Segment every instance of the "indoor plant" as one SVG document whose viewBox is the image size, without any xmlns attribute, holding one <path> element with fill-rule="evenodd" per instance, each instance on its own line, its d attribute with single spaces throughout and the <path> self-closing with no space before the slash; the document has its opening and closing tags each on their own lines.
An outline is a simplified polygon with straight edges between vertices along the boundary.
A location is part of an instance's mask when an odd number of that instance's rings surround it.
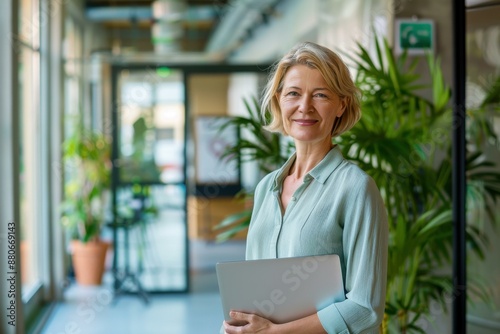
<svg viewBox="0 0 500 334">
<path fill-rule="evenodd" d="M 77 127 L 76 131 L 63 143 L 63 158 L 65 169 L 65 198 L 62 204 L 62 222 L 72 240 L 71 247 L 73 265 L 77 282 L 84 285 L 96 285 L 101 283 L 104 266 L 105 258 L 109 243 L 101 240 L 100 235 L 104 219 L 106 199 L 110 184 L 111 161 L 110 156 L 110 140 L 103 134 Z"/>
<path fill-rule="evenodd" d="M 259 170 L 263 176 L 285 163 L 293 148 L 293 142 L 289 141 L 284 144 L 279 134 L 265 131 L 262 126 L 266 120 L 263 119 L 260 110 L 260 106 L 257 99 L 254 97 L 249 100 L 243 100 L 248 116 L 236 116 L 231 118 L 221 126 L 220 131 L 229 126 L 233 126 L 237 128 L 239 134 L 238 139 L 234 145 L 228 146 L 222 155 L 220 159 L 235 159 L 240 163 L 250 161 L 256 162 Z M 220 231 L 215 239 L 219 242 L 223 242 L 235 236 L 239 231 L 247 229 L 250 222 L 251 213 L 251 204 L 253 200 L 253 192 L 243 189 L 237 196 L 247 203 L 246 207 L 250 207 L 244 211 L 231 215 L 227 217 L 214 228 Z"/>
<path fill-rule="evenodd" d="M 405 53 L 396 58 L 386 40 L 382 45 L 375 38 L 376 56 L 370 56 L 367 50 L 360 45 L 354 60 L 357 71 L 356 82 L 363 92 L 362 106 L 363 118 L 351 131 L 342 137 L 339 143 L 348 159 L 354 162 L 372 176 L 381 190 L 388 210 L 390 236 L 385 330 L 391 332 L 425 332 L 432 322 L 431 313 L 439 304 L 445 312 L 450 304 L 449 296 L 461 291 L 452 291 L 451 259 L 452 249 L 452 226 L 451 145 L 452 111 L 449 105 L 451 92 L 445 83 L 438 61 L 429 54 L 426 59 L 431 80 L 429 84 L 418 84 L 421 76 L 415 69 L 420 58 L 414 58 L 410 64 Z M 483 210 L 487 212 L 494 206 L 500 195 L 500 173 L 493 163 L 484 158 L 481 145 L 468 145 L 467 153 L 468 215 L 472 214 L 472 209 L 476 203 L 485 203 Z M 481 257 L 487 237 L 480 228 L 480 224 L 496 223 L 492 216 L 487 219 L 468 219 L 467 232 L 468 250 Z M 473 296 L 487 299 L 487 289 L 471 279 L 468 286 L 469 297 Z M 481 118 L 479 112 L 468 109 L 467 118 Z M 489 122 L 483 118 L 481 122 L 468 122 L 469 127 Z M 425 98 L 422 89 L 430 89 L 430 98 Z M 478 137 L 468 137 L 469 143 L 475 142 Z M 469 134 L 478 132 L 470 128 Z M 496 137 L 491 131 L 488 136 Z"/>
</svg>

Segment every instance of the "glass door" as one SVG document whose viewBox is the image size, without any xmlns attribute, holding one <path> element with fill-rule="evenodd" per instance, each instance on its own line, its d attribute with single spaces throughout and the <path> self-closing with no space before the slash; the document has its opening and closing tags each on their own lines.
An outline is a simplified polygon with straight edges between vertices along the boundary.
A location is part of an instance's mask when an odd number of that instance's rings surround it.
<svg viewBox="0 0 500 334">
<path fill-rule="evenodd" d="M 142 289 L 146 292 L 186 291 L 188 287 L 187 237 L 186 218 L 185 133 L 185 121 L 184 86 L 182 72 L 164 67 L 155 69 L 118 69 L 114 77 L 115 92 L 114 101 L 118 101 L 114 111 L 113 123 L 115 129 L 114 200 L 115 256 L 114 266 L 115 278 L 115 286 L 123 284 L 127 277 L 134 278 L 130 281 L 137 286 L 131 289 Z"/>
</svg>

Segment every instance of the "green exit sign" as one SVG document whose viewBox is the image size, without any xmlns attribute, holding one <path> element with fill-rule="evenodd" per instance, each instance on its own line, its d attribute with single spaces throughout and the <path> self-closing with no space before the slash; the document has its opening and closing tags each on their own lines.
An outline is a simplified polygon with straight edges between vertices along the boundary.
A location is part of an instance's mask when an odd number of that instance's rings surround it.
<svg viewBox="0 0 500 334">
<path fill-rule="evenodd" d="M 401 19 L 396 21 L 396 51 L 399 55 L 405 48 L 409 54 L 423 54 L 426 52 L 433 51 L 435 46 L 434 35 L 435 37 L 434 26 L 434 22 L 431 20 L 409 20 Z"/>
</svg>

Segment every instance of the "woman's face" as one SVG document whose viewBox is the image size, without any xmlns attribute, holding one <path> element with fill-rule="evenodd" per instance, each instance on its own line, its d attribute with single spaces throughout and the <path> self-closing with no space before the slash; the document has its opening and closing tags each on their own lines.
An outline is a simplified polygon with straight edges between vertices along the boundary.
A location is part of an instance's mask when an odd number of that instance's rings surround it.
<svg viewBox="0 0 500 334">
<path fill-rule="evenodd" d="M 344 111 L 344 104 L 337 94 L 328 89 L 327 85 L 319 70 L 311 68 L 305 65 L 293 65 L 286 73 L 283 80 L 283 89 L 277 95 L 282 114 L 282 119 L 285 132 L 297 142 L 312 143 L 318 143 L 331 145 L 331 136 L 334 122 L 336 118 L 341 116 Z"/>
</svg>

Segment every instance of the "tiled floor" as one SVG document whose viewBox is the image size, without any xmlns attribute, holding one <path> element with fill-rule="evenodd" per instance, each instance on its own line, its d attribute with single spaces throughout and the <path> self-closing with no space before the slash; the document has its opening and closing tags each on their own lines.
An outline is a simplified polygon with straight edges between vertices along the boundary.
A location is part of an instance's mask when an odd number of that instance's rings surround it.
<svg viewBox="0 0 500 334">
<path fill-rule="evenodd" d="M 57 304 L 41 334 L 49 334 L 75 333 L 86 334 L 153 334 L 157 333 L 168 334 L 207 334 L 218 333 L 222 320 L 222 314 L 214 266 L 216 262 L 221 261 L 242 259 L 244 255 L 244 243 L 235 242 L 220 245 L 200 243 L 191 244 L 191 292 L 186 294 L 172 294 L 150 295 L 150 303 L 146 305 L 141 298 L 135 295 L 121 295 L 113 300 L 109 282 L 100 287 L 85 288 L 74 285 L 66 291 L 64 303 Z"/>
<path fill-rule="evenodd" d="M 120 295 L 114 301 L 112 297 L 111 282 L 108 275 L 103 286 L 98 288 L 84 288 L 73 285 L 65 292 L 65 301 L 57 304 L 41 333 L 46 334 L 196 334 L 218 334 L 222 320 L 222 310 L 219 297 L 214 265 L 219 261 L 229 261 L 243 259 L 244 255 L 244 243 L 236 242 L 229 242 L 224 244 L 198 243 L 192 242 L 190 246 L 191 255 L 190 260 L 192 270 L 191 279 L 191 293 L 177 294 L 150 295 L 151 302 L 147 305 L 137 295 Z M 450 315 L 438 313 L 426 329 L 426 333 L 449 333 Z M 468 333 L 498 333 L 498 330 L 489 330 L 476 325 L 468 324 Z"/>
</svg>

